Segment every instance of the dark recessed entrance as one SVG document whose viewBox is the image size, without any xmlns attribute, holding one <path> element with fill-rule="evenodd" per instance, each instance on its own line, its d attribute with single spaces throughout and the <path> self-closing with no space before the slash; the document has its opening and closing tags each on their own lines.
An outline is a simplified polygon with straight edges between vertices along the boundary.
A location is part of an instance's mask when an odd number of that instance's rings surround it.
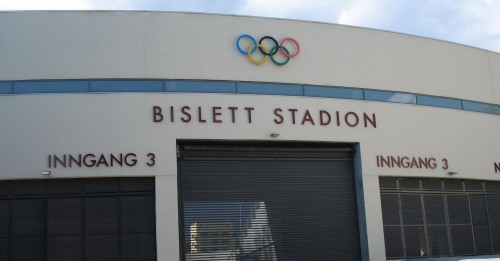
<svg viewBox="0 0 500 261">
<path fill-rule="evenodd" d="M 230 144 L 220 145 L 207 144 L 201 145 L 184 144 L 180 146 L 180 160 L 181 234 L 184 260 L 304 260 L 360 260 L 360 249 L 353 167 L 353 149 L 349 145 L 324 147 L 301 145 L 282 145 L 278 146 L 260 145 L 239 146 Z"/>
</svg>

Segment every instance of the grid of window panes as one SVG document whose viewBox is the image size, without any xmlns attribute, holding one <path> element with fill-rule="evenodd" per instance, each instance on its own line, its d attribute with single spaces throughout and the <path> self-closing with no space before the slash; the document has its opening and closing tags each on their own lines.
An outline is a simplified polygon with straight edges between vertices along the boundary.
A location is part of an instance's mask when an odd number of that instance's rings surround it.
<svg viewBox="0 0 500 261">
<path fill-rule="evenodd" d="M 387 259 L 439 257 L 444 256 L 456 256 L 500 254 L 500 182 L 471 180 L 399 178 L 385 178 L 380 178 L 381 199 L 383 218 L 385 245 Z"/>
</svg>

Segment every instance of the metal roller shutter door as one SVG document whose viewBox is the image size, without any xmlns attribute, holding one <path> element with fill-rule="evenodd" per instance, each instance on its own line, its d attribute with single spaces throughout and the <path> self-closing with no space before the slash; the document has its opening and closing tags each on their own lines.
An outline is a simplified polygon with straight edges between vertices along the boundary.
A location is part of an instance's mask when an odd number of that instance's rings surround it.
<svg viewBox="0 0 500 261">
<path fill-rule="evenodd" d="M 84 261 L 93 261 L 134 260 L 139 261 L 156 260 L 154 178 L 114 178 L 112 179 L 70 179 L 50 180 L 0 181 L 0 260 L 17 261 Z"/>
<path fill-rule="evenodd" d="M 180 147 L 180 170 L 181 212 L 183 224 L 181 234 L 185 260 L 308 260 L 360 260 L 360 251 L 352 155 L 354 151 L 349 147 L 320 148 L 316 147 L 211 146 L 195 146 L 188 145 Z"/>
</svg>

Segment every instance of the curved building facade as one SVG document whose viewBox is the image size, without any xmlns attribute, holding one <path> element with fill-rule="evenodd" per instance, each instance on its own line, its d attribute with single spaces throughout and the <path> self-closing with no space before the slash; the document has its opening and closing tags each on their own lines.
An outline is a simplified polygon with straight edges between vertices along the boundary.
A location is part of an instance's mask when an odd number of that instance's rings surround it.
<svg viewBox="0 0 500 261">
<path fill-rule="evenodd" d="M 395 33 L 339 25 L 249 17 L 180 13 L 83 11 L 79 12 L 0 12 L 0 260 L 375 260 L 433 258 L 440 260 L 458 260 L 460 256 L 482 256 L 492 258 L 500 254 L 500 54 L 448 42 Z"/>
</svg>

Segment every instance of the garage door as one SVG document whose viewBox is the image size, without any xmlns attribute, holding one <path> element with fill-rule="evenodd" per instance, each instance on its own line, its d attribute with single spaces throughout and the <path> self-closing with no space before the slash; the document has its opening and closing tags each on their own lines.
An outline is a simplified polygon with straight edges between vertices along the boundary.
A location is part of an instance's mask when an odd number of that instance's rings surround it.
<svg viewBox="0 0 500 261">
<path fill-rule="evenodd" d="M 181 231 L 184 260 L 304 260 L 360 260 L 360 253 L 352 155 L 352 148 L 344 146 L 316 147 L 312 146 L 279 146 L 185 145 L 180 147 L 180 180 L 182 224 Z"/>
<path fill-rule="evenodd" d="M 120 179 L 72 179 L 50 180 L 0 181 L 0 260 L 21 261 L 36 261 L 40 260 L 61 261 L 90 261 L 135 260 L 139 261 L 156 260 L 154 178 L 122 178 Z"/>
</svg>

